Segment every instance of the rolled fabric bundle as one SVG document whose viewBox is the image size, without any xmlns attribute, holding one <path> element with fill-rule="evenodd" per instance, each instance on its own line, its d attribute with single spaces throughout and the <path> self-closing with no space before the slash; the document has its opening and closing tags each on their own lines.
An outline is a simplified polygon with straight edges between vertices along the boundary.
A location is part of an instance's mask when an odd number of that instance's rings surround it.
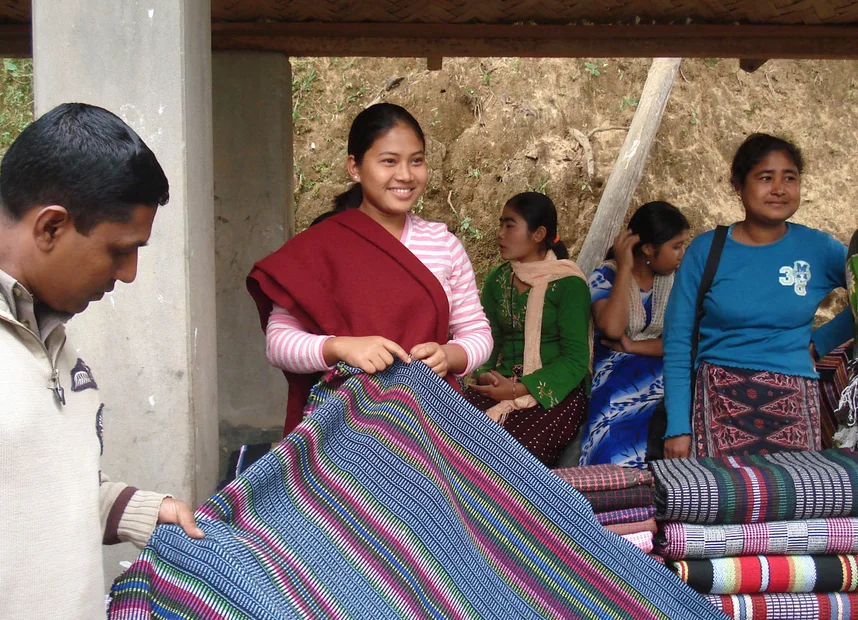
<svg viewBox="0 0 858 620">
<path fill-rule="evenodd" d="M 598 521 L 604 525 L 643 521 L 654 516 L 656 511 L 653 505 L 641 506 L 643 507 L 628 508 L 596 513 L 595 515 Z"/>
<path fill-rule="evenodd" d="M 599 491 L 593 491 L 581 493 L 591 504 L 594 512 L 602 512 L 630 508 L 649 506 L 653 504 L 652 487 L 646 486 L 638 486 L 629 488 Z"/>
<path fill-rule="evenodd" d="M 556 469 L 552 471 L 581 492 L 611 490 L 628 488 L 642 485 L 651 486 L 653 482 L 653 476 L 650 471 L 610 464 L 600 464 L 587 466 Z"/>
<path fill-rule="evenodd" d="M 772 594 L 718 595 L 704 595 L 705 600 L 734 620 L 854 620 L 858 615 L 858 594 L 852 592 L 846 593 L 821 593 Z"/>
<path fill-rule="evenodd" d="M 779 452 L 774 454 L 692 459 L 668 459 L 650 462 L 654 477 L 653 494 L 657 520 L 705 524 L 716 523 L 725 524 L 858 516 L 858 500 L 852 492 L 858 487 L 858 454 L 840 448 L 820 451 Z"/>
<path fill-rule="evenodd" d="M 632 534 L 639 532 L 649 532 L 654 534 L 658 528 L 656 521 L 652 518 L 651 518 L 644 521 L 604 525 L 604 527 L 610 531 L 620 535 Z"/>
<path fill-rule="evenodd" d="M 752 555 L 811 555 L 858 554 L 858 518 L 851 517 L 747 524 L 703 525 L 674 522 L 663 523 L 661 532 L 655 537 L 658 552 L 670 559 L 700 559 Z"/>
<path fill-rule="evenodd" d="M 699 592 L 707 594 L 746 594 L 761 593 L 852 592 L 858 590 L 858 555 L 848 555 L 794 556 L 748 556 L 699 560 L 668 561 L 668 565 L 684 581 Z"/>
<path fill-rule="evenodd" d="M 631 543 L 646 554 L 653 552 L 653 533 L 648 531 L 644 531 L 630 534 L 622 535 L 623 538 Z"/>
</svg>

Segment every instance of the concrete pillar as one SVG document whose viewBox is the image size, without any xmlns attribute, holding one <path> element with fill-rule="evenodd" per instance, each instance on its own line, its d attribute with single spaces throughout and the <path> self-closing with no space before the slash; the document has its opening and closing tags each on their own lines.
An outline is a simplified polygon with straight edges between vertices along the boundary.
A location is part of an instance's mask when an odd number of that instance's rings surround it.
<svg viewBox="0 0 858 620">
<path fill-rule="evenodd" d="M 281 372 L 266 361 L 264 338 L 253 302 L 246 290 L 245 279 L 255 261 L 278 248 L 292 235 L 294 229 L 292 177 L 291 68 L 287 57 L 279 53 L 224 52 L 213 55 L 213 116 L 214 138 L 215 224 L 218 330 L 218 372 L 221 457 L 223 471 L 228 453 L 243 444 L 279 440 L 285 415 L 286 382 Z"/>
<path fill-rule="evenodd" d="M 217 471 L 217 368 L 212 151 L 210 0 L 123 0 L 115 3 L 98 0 L 33 0 L 35 114 L 39 115 L 63 101 L 80 101 L 100 105 L 116 113 L 132 126 L 155 152 L 170 181 L 171 200 L 157 215 L 149 248 L 141 249 L 137 280 L 130 286 L 119 284 L 114 293 L 72 320 L 69 327 L 84 359 L 93 369 L 105 404 L 104 469 L 110 476 L 147 489 L 173 493 L 195 506 L 215 490 Z M 105 553 L 106 583 L 120 572 L 119 561 L 135 559 L 136 549 L 124 544 Z"/>
</svg>

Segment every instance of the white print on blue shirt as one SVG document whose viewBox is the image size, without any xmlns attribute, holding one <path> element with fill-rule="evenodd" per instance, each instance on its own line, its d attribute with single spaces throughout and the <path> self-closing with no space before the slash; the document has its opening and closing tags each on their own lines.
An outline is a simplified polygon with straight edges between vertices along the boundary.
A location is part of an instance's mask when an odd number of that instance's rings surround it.
<svg viewBox="0 0 858 620">
<path fill-rule="evenodd" d="M 810 264 L 808 262 L 799 260 L 794 262 L 793 266 L 784 266 L 780 268 L 779 273 L 783 274 L 779 279 L 780 284 L 787 286 L 794 286 L 795 293 L 800 296 L 805 296 L 807 292 L 806 288 L 811 276 Z"/>
</svg>

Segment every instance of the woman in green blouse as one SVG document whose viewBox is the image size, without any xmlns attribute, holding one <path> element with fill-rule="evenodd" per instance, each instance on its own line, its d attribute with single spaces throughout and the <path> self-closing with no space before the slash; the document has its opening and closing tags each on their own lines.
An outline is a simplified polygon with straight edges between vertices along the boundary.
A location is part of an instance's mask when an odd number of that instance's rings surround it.
<svg viewBox="0 0 858 620">
<path fill-rule="evenodd" d="M 513 196 L 503 208 L 498 236 L 500 255 L 506 262 L 492 271 L 483 286 L 481 300 L 492 329 L 494 348 L 488 362 L 474 373 L 478 382 L 466 391 L 466 398 L 500 424 L 546 466 L 554 466 L 567 446 L 577 434 L 587 410 L 588 376 L 591 360 L 590 296 L 585 276 L 573 261 L 568 260 L 568 252 L 557 234 L 557 212 L 548 196 L 532 191 Z"/>
</svg>

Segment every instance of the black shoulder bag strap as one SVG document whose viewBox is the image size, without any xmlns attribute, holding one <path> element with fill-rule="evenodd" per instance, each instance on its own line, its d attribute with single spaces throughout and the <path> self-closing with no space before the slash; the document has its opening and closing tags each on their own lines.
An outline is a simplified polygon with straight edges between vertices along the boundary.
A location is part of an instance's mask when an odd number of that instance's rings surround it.
<svg viewBox="0 0 858 620">
<path fill-rule="evenodd" d="M 725 226 L 717 226 L 706 262 L 699 286 L 696 300 L 694 324 L 691 336 L 691 353 L 690 357 L 691 393 L 693 398 L 696 380 L 695 363 L 698 351 L 700 323 L 704 315 L 703 302 L 706 294 L 710 289 L 715 276 L 729 228 Z M 663 437 L 667 424 L 665 407 L 663 398 L 657 405 L 649 426 L 647 440 L 647 461 L 664 458 L 664 442 Z"/>
<path fill-rule="evenodd" d="M 703 306 L 705 296 L 710 289 L 716 274 L 729 229 L 727 226 L 720 225 L 716 227 L 713 239 L 701 279 L 696 300 L 695 317 L 691 338 L 690 372 L 692 381 L 691 386 L 693 394 L 696 377 L 695 366 L 698 351 L 700 324 L 705 313 Z"/>
</svg>

